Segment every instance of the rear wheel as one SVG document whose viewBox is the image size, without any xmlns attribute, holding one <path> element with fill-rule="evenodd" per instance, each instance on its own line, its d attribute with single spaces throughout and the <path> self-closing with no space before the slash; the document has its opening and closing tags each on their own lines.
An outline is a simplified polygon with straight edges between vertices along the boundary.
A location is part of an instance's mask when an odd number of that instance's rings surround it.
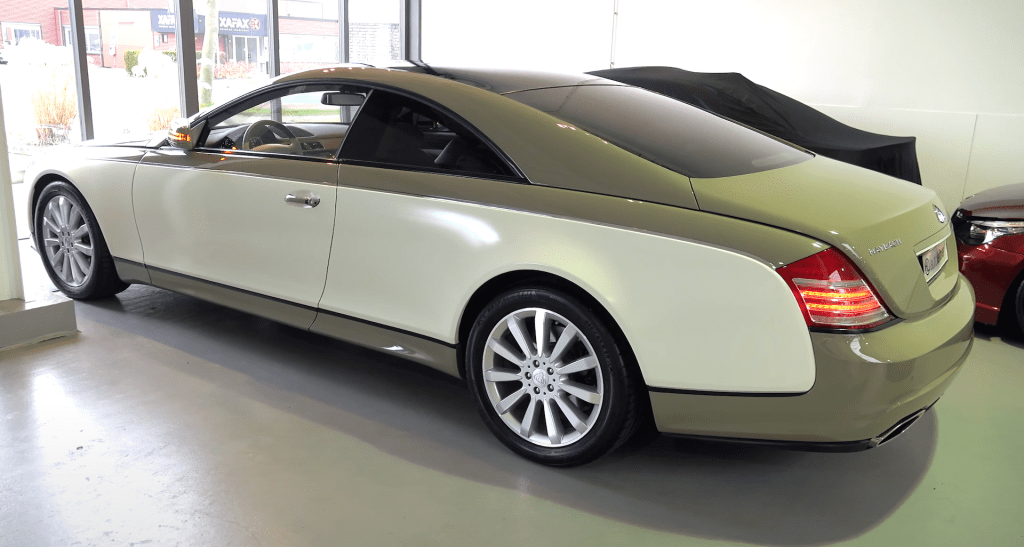
<svg viewBox="0 0 1024 547">
<path fill-rule="evenodd" d="M 566 295 L 540 287 L 514 290 L 498 297 L 481 312 L 470 333 L 466 356 L 468 381 L 484 420 L 501 442 L 522 456 L 547 465 L 568 466 L 587 463 L 622 444 L 635 429 L 639 414 L 633 379 L 609 330 L 584 305 Z"/>
<path fill-rule="evenodd" d="M 129 286 L 118 278 L 113 262 L 94 216 L 81 194 L 71 185 L 61 180 L 49 184 L 42 191 L 36 205 L 34 219 L 35 225 L 36 245 L 49 278 L 65 295 L 77 299 L 90 299 L 111 296 L 123 290 Z"/>
</svg>

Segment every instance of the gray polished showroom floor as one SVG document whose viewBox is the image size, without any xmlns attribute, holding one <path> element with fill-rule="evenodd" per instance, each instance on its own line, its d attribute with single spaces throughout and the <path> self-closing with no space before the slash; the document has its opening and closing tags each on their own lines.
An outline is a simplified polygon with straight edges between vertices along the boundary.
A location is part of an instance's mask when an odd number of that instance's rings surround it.
<svg viewBox="0 0 1024 547">
<path fill-rule="evenodd" d="M 1002 340 L 998 330 L 982 331 L 966 368 L 936 408 L 902 438 L 878 449 L 856 454 L 821 454 L 694 442 L 662 437 L 645 446 L 628 448 L 580 469 L 556 470 L 532 464 L 512 455 L 487 432 L 460 382 L 419 366 L 169 292 L 136 285 L 115 299 L 77 304 L 80 335 L 0 352 L 0 546 L 95 545 L 707 545 L 754 544 L 795 546 L 843 543 L 854 545 L 1019 545 L 1024 543 L 1024 458 L 1024 343 Z"/>
</svg>

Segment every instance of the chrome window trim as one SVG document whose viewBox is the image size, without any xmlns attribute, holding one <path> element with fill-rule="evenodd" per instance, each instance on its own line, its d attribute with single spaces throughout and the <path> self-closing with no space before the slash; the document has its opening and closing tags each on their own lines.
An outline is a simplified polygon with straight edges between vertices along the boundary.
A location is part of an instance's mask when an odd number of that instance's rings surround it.
<svg viewBox="0 0 1024 547">
<path fill-rule="evenodd" d="M 327 85 L 335 84 L 342 85 L 351 85 L 395 93 L 423 103 L 442 112 L 462 124 L 503 160 L 525 183 L 531 181 L 508 154 L 494 143 L 489 137 L 464 118 L 445 106 L 433 100 L 413 92 L 394 86 L 373 82 L 340 78 L 290 80 L 283 82 L 278 82 L 242 95 L 191 120 L 190 126 L 194 127 L 204 120 L 208 120 L 240 101 L 246 100 L 278 89 L 312 84 Z M 204 142 L 211 128 L 207 127 L 200 136 L 199 141 Z M 334 161 L 344 161 L 339 155 L 345 144 L 344 140 Z M 350 127 L 354 124 L 362 110 L 361 107 L 350 123 Z"/>
<path fill-rule="evenodd" d="M 248 150 L 228 150 L 215 148 L 201 147 L 195 147 L 191 151 L 232 156 L 236 155 L 250 157 L 258 157 L 276 159 L 283 159 L 334 164 L 340 163 L 337 159 L 313 157 L 278 153 Z"/>
<path fill-rule="evenodd" d="M 212 170 L 193 166 L 187 166 L 173 165 L 155 162 L 145 162 L 145 165 L 155 166 L 168 169 L 184 170 L 189 171 L 201 170 L 212 173 L 221 173 L 234 175 L 245 176 L 261 179 L 281 181 L 299 184 L 312 184 L 330 187 L 334 187 L 338 186 L 336 182 L 331 182 L 308 180 L 304 180 L 292 178 L 260 174 L 256 174 L 251 172 L 223 169 Z M 284 159 L 290 159 L 287 155 Z"/>
</svg>

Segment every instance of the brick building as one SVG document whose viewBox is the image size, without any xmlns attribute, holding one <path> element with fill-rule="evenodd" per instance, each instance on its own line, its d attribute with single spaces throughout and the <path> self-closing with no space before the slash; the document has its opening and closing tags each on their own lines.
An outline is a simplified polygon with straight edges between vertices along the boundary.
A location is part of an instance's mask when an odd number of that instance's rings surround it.
<svg viewBox="0 0 1024 547">
<path fill-rule="evenodd" d="M 104 67 L 123 68 L 125 51 L 151 48 L 160 51 L 176 51 L 174 15 L 168 8 L 171 3 L 166 0 L 86 0 L 83 8 L 87 54 L 90 63 Z M 338 46 L 337 1 L 331 0 L 322 2 L 279 0 L 282 71 L 286 72 L 309 65 L 338 62 Z M 264 4 L 240 0 L 219 0 L 219 63 L 237 62 L 250 63 L 266 73 L 267 57 L 267 17 Z M 69 45 L 71 40 L 70 20 L 67 2 L 59 0 L 28 2 L 21 0 L 0 0 L 0 40 L 6 46 L 32 37 L 54 45 Z M 350 25 L 350 59 L 398 58 L 398 24 L 355 23 Z M 196 50 L 202 50 L 205 28 L 205 2 L 196 2 L 195 7 Z M 262 13 L 255 13 L 253 7 L 263 8 Z"/>
</svg>

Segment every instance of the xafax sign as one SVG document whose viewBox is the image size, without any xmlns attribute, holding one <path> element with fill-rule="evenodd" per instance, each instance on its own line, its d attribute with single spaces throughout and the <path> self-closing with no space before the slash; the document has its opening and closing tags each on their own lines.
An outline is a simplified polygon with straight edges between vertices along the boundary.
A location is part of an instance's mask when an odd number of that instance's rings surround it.
<svg viewBox="0 0 1024 547">
<path fill-rule="evenodd" d="M 266 30 L 267 16 L 262 14 L 255 14 L 221 11 L 219 15 L 219 32 L 231 35 L 258 36 L 267 36 Z M 151 13 L 151 22 L 153 31 L 165 33 L 175 33 L 175 14 L 163 9 L 153 9 Z M 205 33 L 205 24 L 206 16 L 196 14 L 194 28 L 196 33 Z"/>
<path fill-rule="evenodd" d="M 165 9 L 161 10 L 155 9 L 151 11 L 151 24 L 153 32 L 170 33 L 174 33 L 176 28 L 175 13 L 170 13 Z"/>
</svg>

